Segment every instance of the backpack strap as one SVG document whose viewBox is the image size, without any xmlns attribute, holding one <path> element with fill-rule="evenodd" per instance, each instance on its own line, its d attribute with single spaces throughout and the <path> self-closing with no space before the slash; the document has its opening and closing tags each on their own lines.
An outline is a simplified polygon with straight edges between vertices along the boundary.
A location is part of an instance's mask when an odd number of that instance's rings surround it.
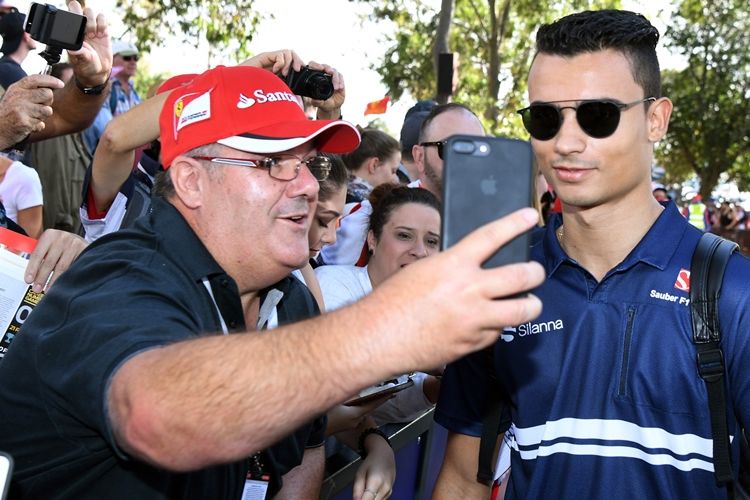
<svg viewBox="0 0 750 500">
<path fill-rule="evenodd" d="M 481 351 L 481 355 L 485 360 L 490 382 L 485 401 L 485 407 L 482 420 L 482 428 L 478 458 L 477 481 L 486 485 L 490 484 L 494 478 L 494 463 L 496 459 L 495 451 L 499 429 L 503 419 L 504 414 L 507 409 L 506 401 L 501 390 L 494 365 L 494 343 Z"/>
<path fill-rule="evenodd" d="M 711 422 L 715 476 L 720 485 L 731 483 L 733 479 L 726 409 L 726 398 L 724 384 L 725 367 L 723 353 L 720 346 L 721 335 L 719 327 L 718 302 L 725 269 L 731 255 L 739 246 L 712 233 L 703 233 L 692 257 L 690 283 L 690 299 L 693 333 L 693 341 L 697 350 L 697 366 L 700 376 L 706 383 Z"/>
</svg>

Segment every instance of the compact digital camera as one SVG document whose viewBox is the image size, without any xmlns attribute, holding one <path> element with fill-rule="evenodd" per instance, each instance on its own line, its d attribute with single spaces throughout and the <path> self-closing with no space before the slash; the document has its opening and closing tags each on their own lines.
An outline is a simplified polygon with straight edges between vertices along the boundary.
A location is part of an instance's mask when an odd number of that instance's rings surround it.
<svg viewBox="0 0 750 500">
<path fill-rule="evenodd" d="M 294 94 L 308 97 L 319 100 L 325 100 L 331 97 L 334 91 L 331 76 L 321 71 L 314 70 L 305 65 L 300 71 L 290 71 L 286 78 L 280 75 L 281 77 L 290 88 Z"/>
</svg>

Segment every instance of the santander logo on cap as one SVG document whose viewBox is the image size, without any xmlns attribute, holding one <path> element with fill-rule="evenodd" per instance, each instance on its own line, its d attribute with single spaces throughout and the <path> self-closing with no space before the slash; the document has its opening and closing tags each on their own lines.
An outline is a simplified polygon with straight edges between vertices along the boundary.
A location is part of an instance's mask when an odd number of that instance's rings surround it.
<svg viewBox="0 0 750 500">
<path fill-rule="evenodd" d="M 253 97 L 249 97 L 240 92 L 239 97 L 236 107 L 239 109 L 246 109 L 251 107 L 256 104 L 261 104 L 282 101 L 292 102 L 301 105 L 300 99 L 295 95 L 290 92 L 282 91 L 265 91 L 262 89 L 257 89 L 252 92 Z"/>
<path fill-rule="evenodd" d="M 244 95 L 245 94 L 240 94 L 239 96 L 239 100 L 237 103 L 237 108 L 242 109 L 246 109 L 254 105 L 256 101 L 253 99 Z"/>
</svg>

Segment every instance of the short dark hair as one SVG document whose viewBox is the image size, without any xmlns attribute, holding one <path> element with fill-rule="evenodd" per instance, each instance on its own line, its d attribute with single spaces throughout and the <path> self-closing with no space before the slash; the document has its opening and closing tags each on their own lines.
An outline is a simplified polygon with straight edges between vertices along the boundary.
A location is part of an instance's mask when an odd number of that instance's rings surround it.
<svg viewBox="0 0 750 500">
<path fill-rule="evenodd" d="M 327 201 L 338 191 L 347 185 L 349 175 L 346 167 L 342 160 L 340 155 L 329 153 L 321 153 L 320 155 L 329 158 L 331 165 L 330 171 L 326 179 L 319 182 L 319 190 L 318 197 L 319 201 Z"/>
<path fill-rule="evenodd" d="M 373 128 L 360 129 L 361 141 L 357 149 L 349 153 L 342 155 L 342 159 L 349 170 L 354 172 L 369 158 L 375 157 L 382 161 L 386 160 L 395 153 L 400 152 L 400 144 L 395 138 L 380 130 Z"/>
<path fill-rule="evenodd" d="M 621 52 L 629 62 L 634 80 L 644 89 L 644 97 L 661 97 L 661 82 L 659 62 L 656 53 L 656 46 L 660 36 L 658 31 L 643 15 L 623 10 L 606 9 L 595 11 L 585 11 L 569 15 L 554 22 L 540 27 L 537 34 L 536 45 L 537 53 L 565 56 L 573 56 L 588 52 L 594 52 L 609 49 Z"/>
<path fill-rule="evenodd" d="M 372 206 L 372 211 L 369 221 L 369 230 L 373 231 L 374 236 L 378 240 L 380 239 L 384 225 L 389 221 L 394 210 L 407 203 L 416 203 L 431 207 L 440 212 L 441 210 L 441 204 L 437 197 L 427 190 L 422 188 L 411 188 L 401 184 L 391 183 L 386 183 L 378 186 L 370 193 L 369 200 Z"/>
<path fill-rule="evenodd" d="M 442 104 L 434 107 L 425 118 L 421 126 L 419 136 L 419 142 L 423 142 L 426 138 L 425 133 L 435 118 L 444 113 L 455 110 L 462 110 L 476 117 L 476 115 L 468 106 L 458 103 L 450 102 L 452 103 Z"/>
<path fill-rule="evenodd" d="M 172 181 L 168 166 L 164 166 L 162 170 L 157 173 L 154 179 L 154 184 L 152 188 L 152 194 L 168 200 L 176 195 L 175 187 Z M 216 153 L 215 143 L 211 143 L 188 151 L 181 155 L 190 157 L 195 156 L 214 156 Z M 219 169 L 216 167 L 212 167 L 210 163 L 206 162 L 206 167 L 211 173 Z"/>
</svg>

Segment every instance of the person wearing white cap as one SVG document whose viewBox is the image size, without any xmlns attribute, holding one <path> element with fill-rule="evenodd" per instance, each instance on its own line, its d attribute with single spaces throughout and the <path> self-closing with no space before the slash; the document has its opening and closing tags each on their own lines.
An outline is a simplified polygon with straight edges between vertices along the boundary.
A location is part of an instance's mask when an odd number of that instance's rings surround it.
<svg viewBox="0 0 750 500">
<path fill-rule="evenodd" d="M 138 49 L 131 43 L 121 40 L 113 40 L 112 44 L 113 50 L 113 84 L 109 104 L 113 117 L 123 113 L 141 102 L 140 97 L 136 91 L 132 81 L 137 72 L 137 66 L 139 55 Z"/>
<path fill-rule="evenodd" d="M 111 90 L 108 98 L 105 102 L 92 124 L 83 133 L 83 138 L 89 151 L 93 156 L 104 130 L 113 117 L 124 113 L 142 101 L 134 86 L 132 80 L 137 72 L 137 64 L 139 57 L 139 52 L 133 44 L 119 39 L 112 39 L 112 51 L 113 55 L 112 66 Z"/>
</svg>

